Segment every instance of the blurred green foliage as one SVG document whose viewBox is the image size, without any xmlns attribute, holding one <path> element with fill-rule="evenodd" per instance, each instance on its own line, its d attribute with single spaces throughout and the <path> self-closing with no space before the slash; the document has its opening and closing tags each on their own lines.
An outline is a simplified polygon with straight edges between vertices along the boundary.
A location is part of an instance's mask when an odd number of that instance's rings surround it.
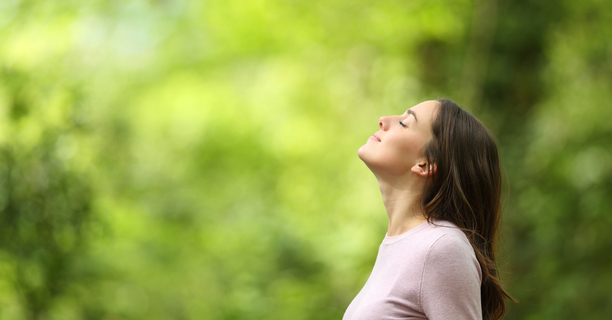
<svg viewBox="0 0 612 320">
<path fill-rule="evenodd" d="M 500 261 L 504 282 L 520 303 L 509 305 L 508 319 L 608 319 L 612 314 L 612 232 L 612 149 L 612 3 L 608 1 L 466 0 L 423 1 L 385 0 L 373 2 L 340 0 L 78 1 L 40 1 L 12 0 L 0 2 L 0 319 L 338 319 L 368 277 L 387 223 L 375 179 L 356 156 L 356 151 L 377 128 L 378 116 L 398 113 L 423 100 L 450 96 L 482 119 L 497 135 L 510 187 L 503 224 Z"/>
</svg>

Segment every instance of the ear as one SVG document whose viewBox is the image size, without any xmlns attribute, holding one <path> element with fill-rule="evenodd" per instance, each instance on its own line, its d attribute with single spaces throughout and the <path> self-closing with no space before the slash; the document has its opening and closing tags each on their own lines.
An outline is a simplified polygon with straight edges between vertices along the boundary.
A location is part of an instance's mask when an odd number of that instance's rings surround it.
<svg viewBox="0 0 612 320">
<path fill-rule="evenodd" d="M 424 177 L 431 176 L 437 172 L 437 167 L 435 163 L 430 163 L 428 166 L 427 161 L 423 160 L 420 161 L 411 168 L 411 171 L 419 176 Z"/>
</svg>

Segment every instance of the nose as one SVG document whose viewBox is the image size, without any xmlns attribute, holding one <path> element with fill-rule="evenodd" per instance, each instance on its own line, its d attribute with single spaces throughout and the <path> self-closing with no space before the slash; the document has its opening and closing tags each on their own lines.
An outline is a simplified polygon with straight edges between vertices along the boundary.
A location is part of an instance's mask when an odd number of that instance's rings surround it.
<svg viewBox="0 0 612 320">
<path fill-rule="evenodd" d="M 387 121 L 387 117 L 384 116 L 379 119 L 379 125 L 380 129 L 384 131 L 388 129 Z"/>
</svg>

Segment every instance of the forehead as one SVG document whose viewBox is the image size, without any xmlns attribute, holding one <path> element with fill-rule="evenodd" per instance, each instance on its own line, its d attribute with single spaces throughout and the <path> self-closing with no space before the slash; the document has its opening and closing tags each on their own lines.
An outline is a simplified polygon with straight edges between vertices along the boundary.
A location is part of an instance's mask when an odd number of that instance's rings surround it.
<svg viewBox="0 0 612 320">
<path fill-rule="evenodd" d="M 430 123 L 432 122 L 435 113 L 438 109 L 440 104 L 438 101 L 432 100 L 428 100 L 430 101 L 425 101 L 418 104 L 410 108 L 416 115 L 419 122 L 424 121 Z"/>
</svg>

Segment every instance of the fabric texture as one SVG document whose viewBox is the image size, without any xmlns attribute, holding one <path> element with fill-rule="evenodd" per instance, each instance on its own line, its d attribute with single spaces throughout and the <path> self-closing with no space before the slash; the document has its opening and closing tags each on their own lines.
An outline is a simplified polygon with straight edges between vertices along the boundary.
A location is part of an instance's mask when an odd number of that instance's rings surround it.
<svg viewBox="0 0 612 320">
<path fill-rule="evenodd" d="M 434 320 L 451 319 L 482 319 L 480 288 L 482 276 L 480 267 L 473 249 L 464 233 L 450 222 L 436 220 L 431 224 L 426 222 L 398 236 L 385 236 L 380 246 L 377 258 L 370 276 L 362 289 L 349 306 L 342 320 L 424 319 Z"/>
</svg>

